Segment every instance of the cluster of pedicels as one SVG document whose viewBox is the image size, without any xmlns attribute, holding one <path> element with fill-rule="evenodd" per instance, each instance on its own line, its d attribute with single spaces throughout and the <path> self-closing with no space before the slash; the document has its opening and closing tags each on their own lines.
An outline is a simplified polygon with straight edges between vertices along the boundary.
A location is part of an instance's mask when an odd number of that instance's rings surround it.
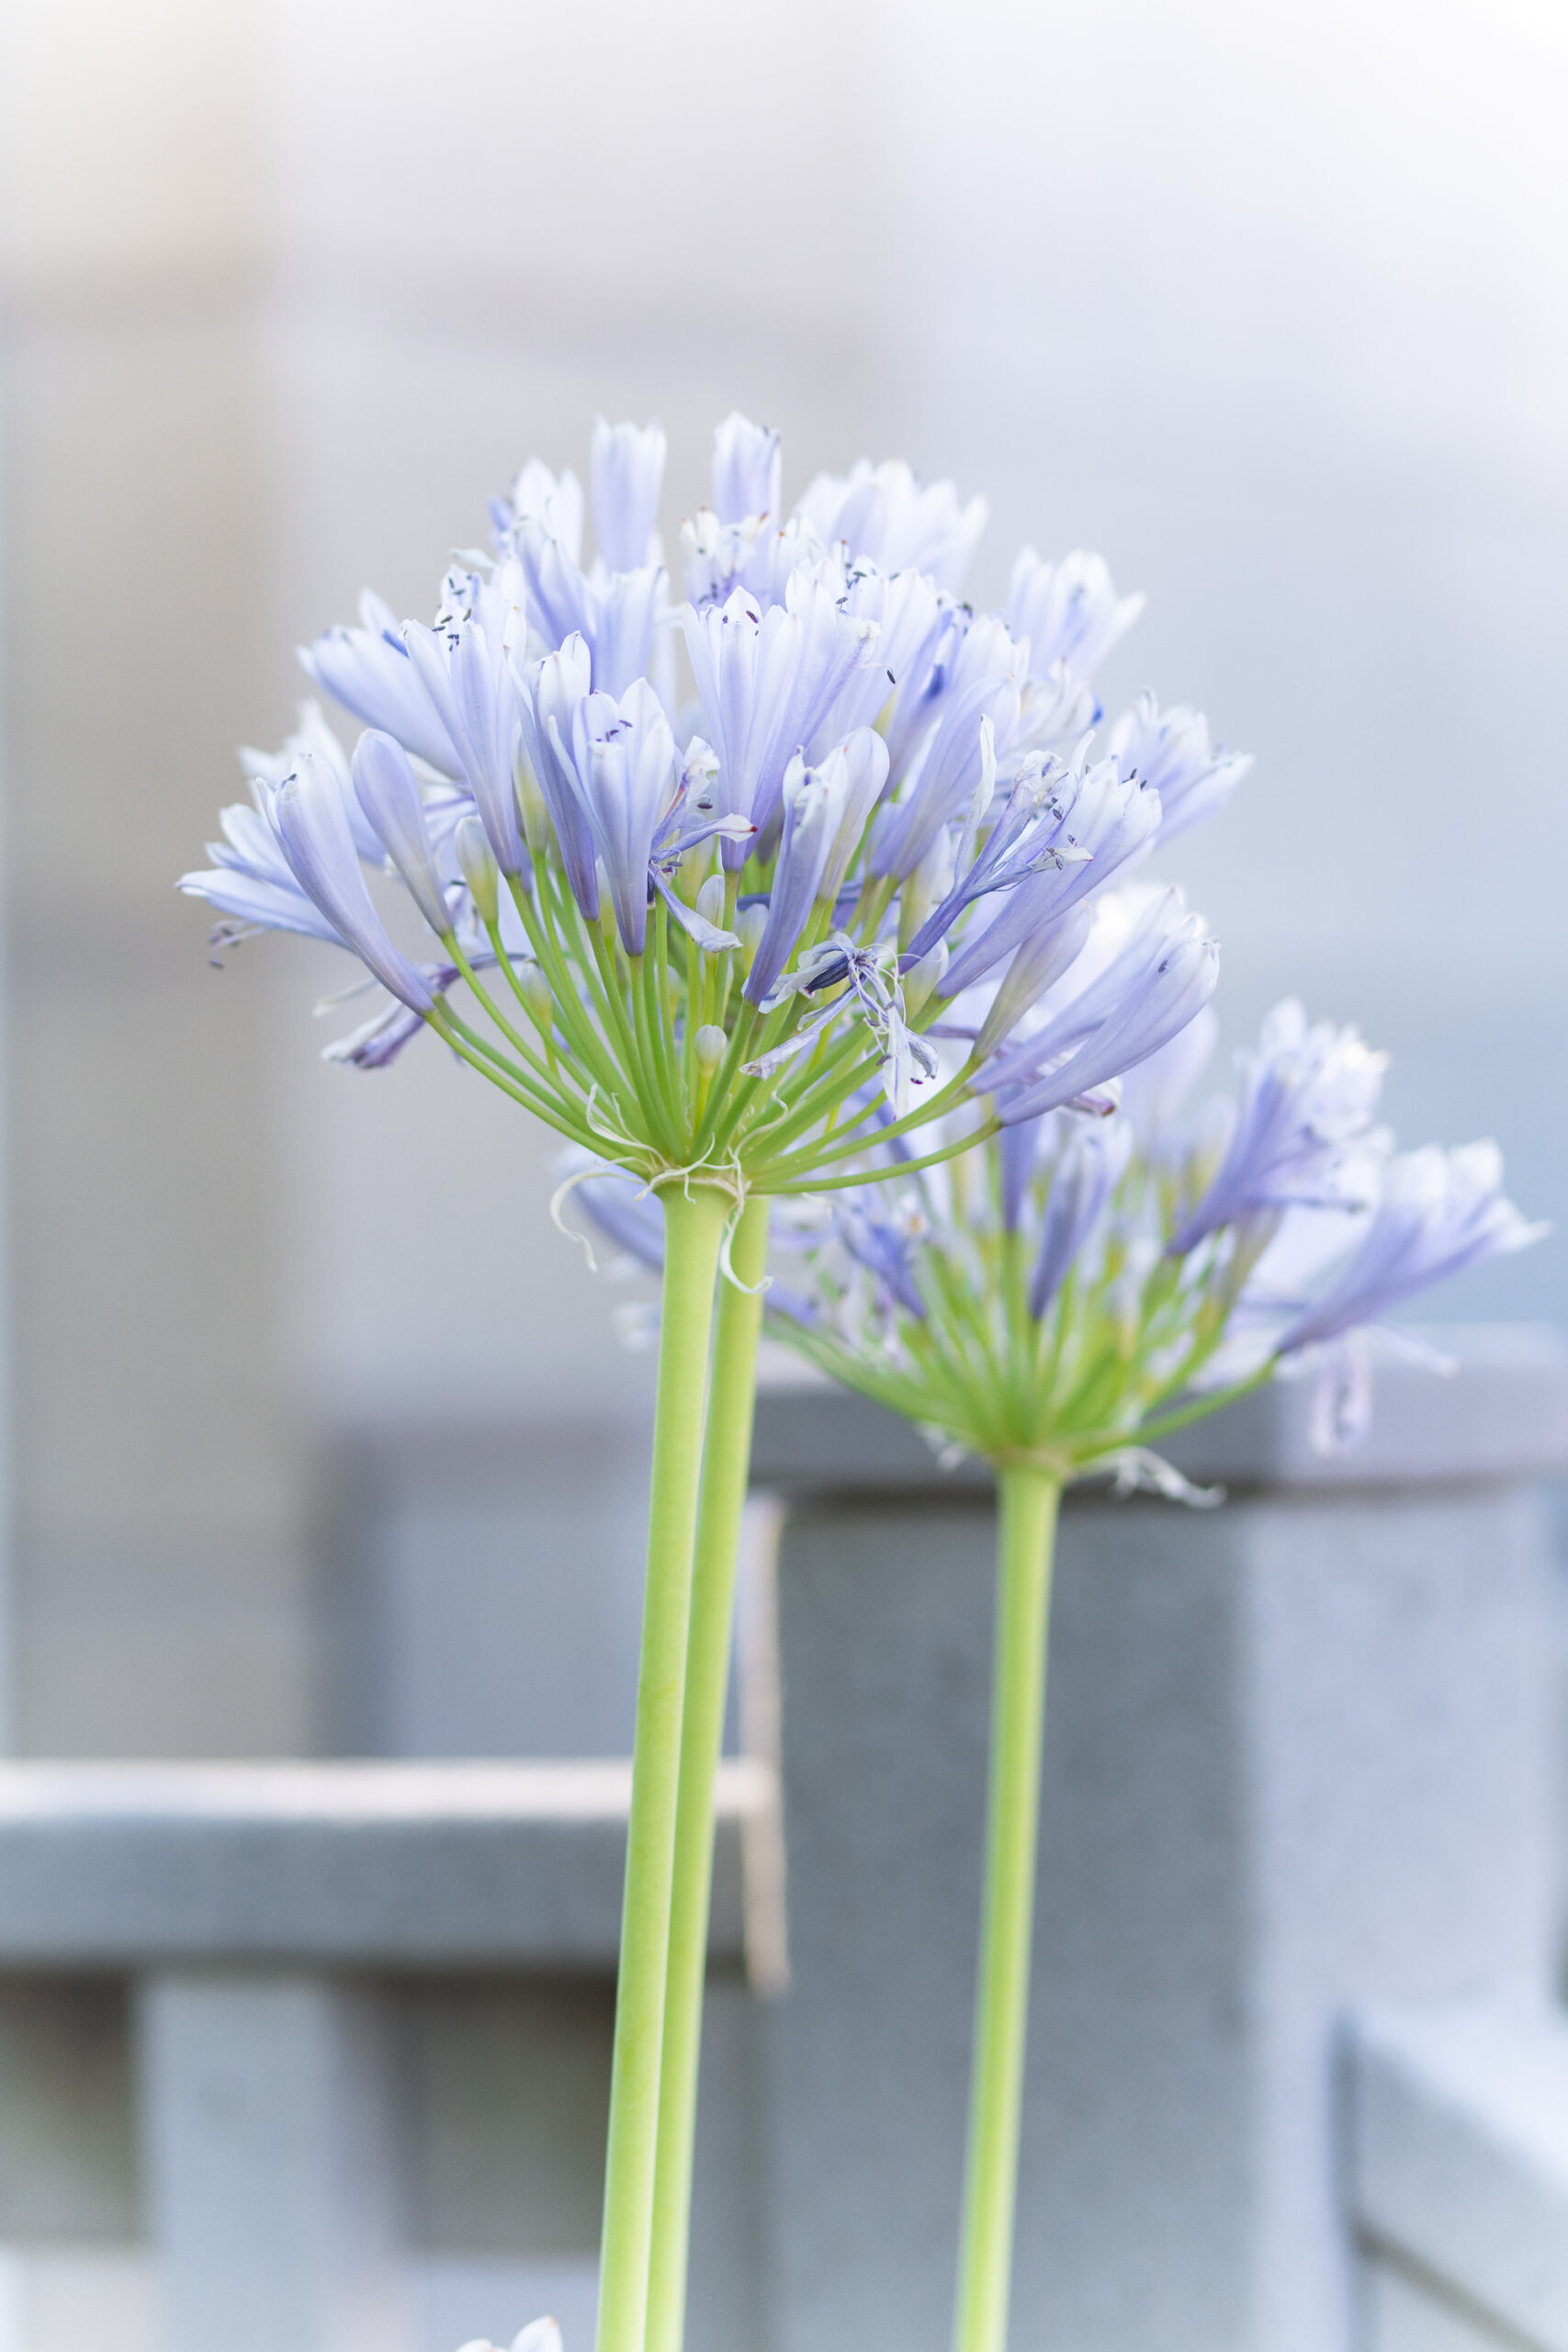
<svg viewBox="0 0 1568 2352">
<path fill-rule="evenodd" d="M 1210 1008 L 1118 1080 L 1063 1108 L 1032 1083 L 1038 1066 L 1058 1064 L 1149 956 L 1174 910 L 1174 893 L 1134 881 L 1097 900 L 1083 949 L 986 1067 L 995 1096 L 942 1120 L 937 1132 L 996 1127 L 936 1166 L 912 1167 L 908 1144 L 894 1135 L 868 1150 L 881 1181 L 855 1194 L 802 1200 L 775 1228 L 777 1272 L 767 1291 L 771 1329 L 839 1381 L 924 1425 L 942 1453 L 1032 1461 L 1066 1479 L 1097 1469 L 1192 1500 L 1204 1498 L 1148 1449 L 1155 1441 L 1274 1373 L 1317 1374 L 1312 1438 L 1325 1453 L 1356 1441 L 1368 1425 L 1371 1364 L 1380 1347 L 1446 1369 L 1442 1357 L 1382 1318 L 1443 1279 L 1541 1238 L 1506 1197 L 1495 1144 L 1397 1152 L 1375 1116 L 1386 1060 L 1350 1028 L 1309 1023 L 1294 1000 L 1269 1013 L 1255 1049 L 1239 1055 L 1235 1087 L 1188 1108 L 1215 1041 Z M 637 1263 L 660 1264 L 660 1222 L 654 1205 L 600 1161 L 581 1187 L 592 1221 Z M 987 984 L 962 996 L 940 1028 L 944 1041 L 984 1035 L 1001 990 Z"/>
<path fill-rule="evenodd" d="M 699 1170 L 742 1193 L 856 1181 L 867 1146 L 983 1100 L 987 1124 L 1026 1122 L 1098 1093 L 1188 1025 L 1214 989 L 1216 949 L 1172 896 L 1149 910 L 1132 949 L 1077 993 L 1070 1034 L 1033 1015 L 1081 958 L 1105 887 L 1224 797 L 1249 763 L 1213 746 L 1201 717 L 1145 698 L 1103 733 L 1091 673 L 1137 615 L 1097 557 L 1019 555 L 1003 613 L 977 614 L 961 594 L 985 508 L 892 463 L 818 479 L 783 514 L 778 435 L 733 414 L 715 436 L 711 505 L 681 527 L 684 599 L 673 595 L 657 525 L 666 445 L 659 429 L 598 424 L 591 455 L 595 558 L 584 564 L 581 486 L 531 461 L 492 509 L 493 548 L 455 559 L 429 627 L 365 595 L 358 627 L 333 628 L 300 655 L 311 680 L 364 729 L 348 750 L 311 704 L 280 754 L 243 753 L 252 800 L 225 810 L 209 867 L 181 881 L 217 910 L 216 946 L 263 930 L 288 930 L 350 950 L 367 969 L 375 1006 L 328 1057 L 370 1069 L 389 1063 L 423 1026 L 567 1139 L 654 1186 Z M 953 1012 L 983 983 L 990 1001 L 958 1055 Z"/>
</svg>

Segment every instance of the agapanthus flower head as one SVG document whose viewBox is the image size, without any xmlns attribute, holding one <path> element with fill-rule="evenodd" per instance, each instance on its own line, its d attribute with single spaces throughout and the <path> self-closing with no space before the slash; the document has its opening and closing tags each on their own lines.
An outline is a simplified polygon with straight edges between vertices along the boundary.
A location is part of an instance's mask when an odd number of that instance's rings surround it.
<svg viewBox="0 0 1568 2352">
<path fill-rule="evenodd" d="M 1120 1465 L 1140 1479 L 1149 1474 L 1148 1446 L 1167 1431 L 1299 1360 L 1324 1375 L 1316 1428 L 1324 1442 L 1344 1442 L 1364 1424 L 1364 1363 L 1344 1342 L 1449 1275 L 1540 1237 L 1505 1197 L 1494 1146 L 1389 1157 L 1368 1141 L 1382 1060 L 1348 1031 L 1311 1027 L 1293 1001 L 1269 1016 L 1258 1054 L 1244 1057 L 1238 1099 L 1229 1106 L 1230 1153 L 1215 1148 L 1211 1108 L 1189 1114 L 1185 1146 L 1173 1136 L 1177 1108 L 1210 1041 L 1191 1024 L 1159 1048 L 1146 1086 L 1127 1086 L 1147 1125 L 1111 1102 L 1032 1112 L 1015 1075 L 1002 1078 L 1002 1128 L 942 1166 L 911 1170 L 897 1141 L 883 1151 L 884 1182 L 846 1204 L 823 1202 L 821 1228 L 797 1241 L 807 1274 L 771 1306 L 775 1332 L 840 1380 L 995 1464 L 1030 1459 L 1058 1478 Z M 1075 999 L 1066 988 L 1052 1018 L 1069 1037 L 1130 957 L 1171 918 L 1161 899 L 1135 888 L 1106 931 L 1125 936 Z M 1191 1211 L 1194 1169 L 1203 1171 L 1201 1215 Z M 1339 1247 L 1325 1250 L 1322 1228 L 1333 1218 Z M 958 1114 L 977 1127 L 984 1103 Z"/>
<path fill-rule="evenodd" d="M 356 627 L 328 631 L 302 655 L 309 674 L 364 730 L 346 747 L 313 709 L 281 755 L 248 754 L 254 806 L 226 810 L 209 866 L 181 885 L 215 906 L 223 939 L 284 929 L 348 948 L 391 998 L 328 1053 L 359 1067 L 385 1067 L 423 1027 L 580 1148 L 598 1151 L 654 1188 L 677 1177 L 773 1193 L 862 1182 L 888 1115 L 908 1129 L 988 1098 L 998 1121 L 1104 1091 L 1194 1014 L 1213 983 L 1213 947 L 1180 912 L 1070 1009 L 1063 987 L 1094 932 L 1088 911 L 1160 831 L 1159 785 L 1088 735 L 1096 715 L 1087 673 L 1135 613 L 1098 559 L 1022 560 L 1005 617 L 957 601 L 985 504 L 892 461 L 821 478 L 786 512 L 778 435 L 735 413 L 716 436 L 711 504 L 682 534 L 689 601 L 672 605 L 660 534 L 666 441 L 656 424 L 596 424 L 584 495 L 577 478 L 530 460 L 492 508 L 493 552 L 460 554 L 441 582 L 433 620 L 401 619 L 367 593 Z M 1161 757 L 1190 804 L 1201 724 L 1186 713 Z M 984 1027 L 963 1041 L 962 998 L 978 981 L 992 988 Z"/>
</svg>

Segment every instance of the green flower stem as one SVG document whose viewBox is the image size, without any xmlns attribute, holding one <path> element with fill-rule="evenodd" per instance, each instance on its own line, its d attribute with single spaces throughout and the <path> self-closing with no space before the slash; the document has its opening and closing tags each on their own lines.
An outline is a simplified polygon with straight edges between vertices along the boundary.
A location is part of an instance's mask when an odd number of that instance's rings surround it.
<svg viewBox="0 0 1568 2352">
<path fill-rule="evenodd" d="M 1033 1465 L 1010 1464 L 1000 1468 L 998 1583 L 987 1844 L 965 2184 L 953 2341 L 955 2352 L 1005 2352 L 1010 2281 L 1021 2090 L 1026 2040 L 1052 1561 L 1060 1482 Z"/>
<path fill-rule="evenodd" d="M 660 2083 L 689 1615 L 715 1285 L 729 1198 L 712 1186 L 669 1184 L 662 1195 L 666 1244 L 643 1621 L 613 2064 L 600 2279 L 597 2352 L 642 2352 L 647 2313 L 659 2122 Z"/>
<path fill-rule="evenodd" d="M 737 1554 L 748 1479 L 768 1235 L 768 1202 L 754 1196 L 747 1201 L 732 1236 L 728 1264 L 735 1279 L 720 1284 L 709 1409 L 705 1442 L 687 1655 L 660 2098 L 652 2253 L 649 2295 L 647 2352 L 680 2352 L 683 2332 L 694 2144 L 713 1857 L 713 1787 L 720 1750 L 728 1679 Z"/>
</svg>

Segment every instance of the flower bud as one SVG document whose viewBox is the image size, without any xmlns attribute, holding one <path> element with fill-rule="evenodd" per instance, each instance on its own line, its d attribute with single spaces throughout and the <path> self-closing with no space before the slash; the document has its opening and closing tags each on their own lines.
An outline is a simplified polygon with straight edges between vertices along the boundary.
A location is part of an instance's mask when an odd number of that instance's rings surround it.
<svg viewBox="0 0 1568 2352">
<path fill-rule="evenodd" d="M 702 885 L 695 898 L 695 910 L 704 920 L 716 928 L 723 928 L 725 917 L 726 885 L 723 874 L 713 874 Z"/>
<path fill-rule="evenodd" d="M 454 844 L 461 872 L 481 922 L 489 928 L 496 925 L 499 919 L 499 868 L 478 814 L 471 814 L 464 818 L 455 831 Z"/>
<path fill-rule="evenodd" d="M 554 833 L 547 805 L 536 777 L 526 760 L 519 753 L 514 769 L 515 790 L 525 843 L 533 858 L 543 861 L 554 844 Z"/>
<path fill-rule="evenodd" d="M 548 1034 L 553 1024 L 553 1001 L 549 986 L 536 961 L 530 958 L 523 961 L 516 967 L 518 982 L 530 1012 L 541 1034 Z"/>
<path fill-rule="evenodd" d="M 763 905 L 755 903 L 740 911 L 734 927 L 741 941 L 740 967 L 743 974 L 749 974 L 754 962 L 767 922 L 768 909 Z"/>
<path fill-rule="evenodd" d="M 939 989 L 949 961 L 949 953 L 946 941 L 941 940 L 902 976 L 901 986 L 906 1013 L 912 1018 L 920 1012 L 933 992 Z"/>
<path fill-rule="evenodd" d="M 618 936 L 614 899 L 607 873 L 603 859 L 596 862 L 598 889 L 598 923 L 606 944 L 614 951 Z"/>
<path fill-rule="evenodd" d="M 705 1077 L 710 1077 L 722 1062 L 727 1049 L 728 1041 L 724 1029 L 715 1024 L 705 1024 L 697 1029 L 694 1040 L 694 1053 L 698 1069 Z"/>
</svg>

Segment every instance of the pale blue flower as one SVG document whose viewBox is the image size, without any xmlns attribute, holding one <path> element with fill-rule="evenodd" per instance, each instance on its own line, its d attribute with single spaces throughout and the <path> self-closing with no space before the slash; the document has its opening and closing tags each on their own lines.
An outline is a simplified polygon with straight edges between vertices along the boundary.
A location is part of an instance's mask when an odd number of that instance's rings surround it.
<svg viewBox="0 0 1568 2352">
<path fill-rule="evenodd" d="M 1109 747 L 1127 773 L 1134 774 L 1159 793 L 1162 815 L 1159 839 L 1162 844 L 1219 808 L 1253 765 L 1252 754 L 1228 752 L 1221 746 L 1211 746 L 1207 719 L 1201 714 L 1181 705 L 1161 714 L 1155 695 L 1145 692 L 1111 729 Z"/>
<path fill-rule="evenodd" d="M 1010 854 L 1020 861 L 1054 851 L 1070 862 L 1048 861 L 1004 895 L 996 916 L 956 952 L 942 985 L 951 997 L 981 978 L 1021 944 L 1057 923 L 1076 903 L 1100 888 L 1151 840 L 1159 824 L 1158 796 L 1108 758 L 1072 773 L 1056 770 L 1036 826 Z"/>
<path fill-rule="evenodd" d="M 886 784 L 889 758 L 885 740 L 868 726 L 855 729 L 818 763 L 818 771 L 837 808 L 838 823 L 818 888 L 818 899 L 832 905 L 843 886 L 850 863 L 858 849 L 868 820 Z"/>
<path fill-rule="evenodd" d="M 1010 685 L 1012 695 L 994 710 L 998 747 L 1004 752 L 1013 742 L 1021 708 L 1021 690 L 1026 680 L 1025 648 L 1016 642 L 998 616 L 976 615 L 942 598 L 927 619 L 927 628 L 886 727 L 894 789 L 901 788 L 926 752 L 935 729 L 960 705 L 973 702 L 977 692 Z"/>
<path fill-rule="evenodd" d="M 313 754 L 303 752 L 292 775 L 280 786 L 272 805 L 272 819 L 282 850 L 296 880 L 345 944 L 356 953 L 385 988 L 412 1010 L 423 1013 L 433 1008 L 433 994 L 422 974 L 393 944 L 374 908 L 348 823 L 343 795 L 335 779 Z"/>
<path fill-rule="evenodd" d="M 238 803 L 220 812 L 223 841 L 206 844 L 213 867 L 182 875 L 176 887 L 185 893 L 203 899 L 226 919 L 213 929 L 214 948 L 264 931 L 280 930 L 341 945 L 344 944 L 338 931 L 299 884 L 268 822 L 254 809 Z"/>
<path fill-rule="evenodd" d="M 949 632 L 952 605 L 925 574 L 908 570 L 890 576 L 864 564 L 848 575 L 840 605 L 847 616 L 876 628 L 874 659 L 852 674 L 839 700 L 819 726 L 813 756 L 856 727 L 877 722 L 886 707 L 889 713 L 886 737 L 891 756 L 900 711 L 919 699 Z"/>
<path fill-rule="evenodd" d="M 640 428 L 628 422 L 612 426 L 601 416 L 594 424 L 591 453 L 591 477 L 595 537 L 599 556 L 611 573 L 629 573 L 658 566 L 657 517 L 667 451 L 666 436 L 656 424 Z"/>
<path fill-rule="evenodd" d="M 833 1212 L 833 1232 L 848 1255 L 872 1276 L 887 1306 L 899 1309 L 923 1321 L 929 1311 L 917 1277 L 923 1221 L 908 1208 L 889 1210 L 870 1200 L 837 1203 Z"/>
<path fill-rule="evenodd" d="M 1240 1057 L 1244 1083 L 1226 1154 L 1211 1184 L 1169 1244 L 1172 1254 L 1185 1254 L 1208 1234 L 1248 1214 L 1297 1204 L 1328 1206 L 1344 1201 L 1346 1169 L 1352 1148 L 1364 1144 L 1371 1124 L 1388 1057 L 1367 1048 L 1352 1027 L 1339 1030 L 1325 1023 L 1308 1027 L 1301 1003 L 1292 999 L 1276 1007 L 1265 1020 L 1257 1053 Z M 1346 1205 L 1361 1204 L 1353 1192 Z"/>
<path fill-rule="evenodd" d="M 665 438 L 658 426 L 610 425 L 601 419 L 594 429 L 591 469 L 598 558 L 586 571 L 581 563 L 582 493 L 573 475 L 556 476 L 536 462 L 522 469 L 509 499 L 492 508 L 502 570 L 514 565 L 530 630 L 547 650 L 558 650 L 574 634 L 581 637 L 590 654 L 592 687 L 618 696 L 649 667 L 668 586 L 655 529 L 665 454 Z M 520 662 L 529 650 L 518 639 L 511 649 Z"/>
<path fill-rule="evenodd" d="M 350 761 L 339 739 L 326 722 L 320 705 L 312 700 L 299 705 L 296 726 L 278 753 L 268 753 L 252 746 L 242 746 L 238 755 L 256 808 L 265 815 L 277 786 L 292 773 L 302 752 L 308 752 L 329 772 L 338 785 L 358 854 L 369 863 L 378 863 L 383 853 L 378 840 L 361 810 L 352 783 Z"/>
<path fill-rule="evenodd" d="M 852 673 L 873 660 L 875 628 L 841 613 L 827 583 L 809 575 L 793 577 L 786 604 L 763 610 L 739 590 L 720 607 L 684 611 L 683 628 L 703 714 L 703 731 L 719 762 L 715 804 L 723 815 L 744 818 L 762 834 L 777 811 L 785 772 L 795 754 L 810 743 Z M 738 872 L 747 857 L 745 844 L 726 841 L 722 853 L 727 868 Z"/>
<path fill-rule="evenodd" d="M 1145 1154 L 1162 1158 L 1174 1144 L 1177 1121 L 1198 1080 L 1212 1058 L 1218 1035 L 1218 1024 L 1212 1004 L 1158 1051 L 1124 1075 L 1122 1107 L 1137 1131 L 1140 1148 Z M 1229 1125 L 1213 1155 L 1216 1159 L 1228 1139 Z"/>
<path fill-rule="evenodd" d="M 433 630 L 413 622 L 404 624 L 404 643 L 428 701 L 457 756 L 457 768 L 472 797 L 501 872 L 511 876 L 524 872 L 526 854 L 520 827 L 515 781 L 515 761 L 519 728 L 518 699 L 512 669 L 512 646 L 522 638 L 521 616 L 513 608 L 511 634 L 493 614 L 489 631 L 478 616 L 453 614 Z"/>
<path fill-rule="evenodd" d="M 230 944 L 265 930 L 283 930 L 344 945 L 338 931 L 301 888 L 284 854 L 271 814 L 277 789 L 307 754 L 336 788 L 357 856 L 378 865 L 383 847 L 359 808 L 342 746 L 313 702 L 300 706 L 298 727 L 276 755 L 245 746 L 239 754 L 253 794 L 253 805 L 236 804 L 220 812 L 221 841 L 207 844 L 213 868 L 180 876 L 178 888 L 207 900 L 226 921 L 214 928 L 214 946 Z"/>
<path fill-rule="evenodd" d="M 1374 1322 L 1430 1286 L 1487 1260 L 1525 1248 L 1544 1236 L 1547 1226 L 1529 1223 L 1503 1193 L 1502 1159 L 1495 1143 L 1484 1141 L 1450 1151 L 1432 1145 L 1389 1160 L 1366 1233 L 1318 1297 L 1291 1321 L 1274 1345 L 1282 1355 L 1332 1340 L 1352 1328 Z"/>
<path fill-rule="evenodd" d="M 975 1037 L 975 1054 L 980 1059 L 996 1050 L 1039 1001 L 1077 962 L 1089 938 L 1095 913 L 1091 905 L 1081 902 L 1016 949 Z"/>
<path fill-rule="evenodd" d="M 635 571 L 615 573 L 594 586 L 590 640 L 594 688 L 618 695 L 649 671 L 653 659 L 658 622 L 668 595 L 668 579 L 662 565 L 649 565 Z"/>
<path fill-rule="evenodd" d="M 782 792 L 783 828 L 765 923 L 743 990 L 747 1001 L 758 1006 L 770 997 L 820 895 L 828 861 L 838 837 L 845 794 L 828 775 L 808 769 L 798 754 L 786 774 Z"/>
<path fill-rule="evenodd" d="M 927 854 L 940 833 L 964 815 L 979 792 L 988 806 L 997 778 L 997 733 L 1010 734 L 1016 722 L 1019 702 L 1017 688 L 1010 678 L 982 681 L 957 696 L 935 723 L 906 776 L 901 797 L 882 809 L 872 838 L 869 869 L 874 875 L 906 879 Z"/>
<path fill-rule="evenodd" d="M 962 505 L 951 481 L 925 485 L 902 460 L 875 465 L 862 459 L 843 478 L 819 474 L 809 486 L 797 510 L 826 547 L 843 541 L 852 559 L 863 559 L 888 573 L 908 569 L 923 571 L 947 591 L 958 593 L 987 520 L 987 502 L 976 496 Z"/>
<path fill-rule="evenodd" d="M 1021 1089 L 1008 1095 L 998 1110 L 1004 1125 L 1033 1116 L 1091 1094 L 1159 1049 L 1190 1022 L 1213 995 L 1218 977 L 1218 952 L 1198 916 L 1183 913 L 1179 892 L 1170 891 L 1147 910 L 1122 949 L 1095 979 L 1022 1037 L 1005 1046 L 983 1070 L 980 1082 L 991 1088 Z"/>
<path fill-rule="evenodd" d="M 558 648 L 570 637 L 577 634 L 591 650 L 598 632 L 598 603 L 586 571 L 543 521 L 526 520 L 518 523 L 512 542 L 525 586 L 527 617 L 532 628 L 547 647 Z"/>
<path fill-rule="evenodd" d="M 1119 1116 L 1102 1121 L 1074 1120 L 1066 1132 L 1053 1167 L 1042 1228 L 1040 1250 L 1031 1279 L 1028 1310 L 1037 1319 L 1043 1317 L 1072 1265 L 1094 1233 L 1127 1168 L 1134 1141 L 1131 1122 Z"/>
<path fill-rule="evenodd" d="M 720 526 L 736 526 L 750 521 L 771 520 L 776 526 L 781 518 L 781 436 L 775 429 L 756 425 L 737 411 L 725 419 L 716 431 L 712 468 L 713 512 Z"/>
<path fill-rule="evenodd" d="M 1037 750 L 1070 753 L 1098 722 L 1101 712 L 1094 689 L 1063 661 L 1052 664 L 1043 678 L 1027 677 L 1021 690 L 1020 717 L 1011 749 L 1021 752 Z"/>
<path fill-rule="evenodd" d="M 418 910 L 437 937 L 446 937 L 453 923 L 419 785 L 407 752 L 391 736 L 372 729 L 362 735 L 354 753 L 352 774 L 355 796 L 366 819 L 410 892 Z"/>
<path fill-rule="evenodd" d="M 519 691 L 519 739 L 521 758 L 526 775 L 544 803 L 570 887 L 581 910 L 591 920 L 596 919 L 600 908 L 593 836 L 574 775 L 570 752 L 576 712 L 591 690 L 592 673 L 588 644 L 575 632 L 557 650 L 531 665 L 525 676 L 513 675 Z"/>
<path fill-rule="evenodd" d="M 581 799 L 609 888 L 620 938 L 628 955 L 640 956 L 645 948 L 650 866 L 656 831 L 673 797 L 676 781 L 676 751 L 669 720 L 647 679 L 636 680 L 619 702 L 606 694 L 593 693 L 580 701 L 572 717 L 570 776 Z"/>
<path fill-rule="evenodd" d="M 458 756 L 418 678 L 393 612 L 368 589 L 360 596 L 360 628 L 337 627 L 298 651 L 301 666 L 321 689 L 365 724 L 384 729 L 439 772 L 454 777 L 461 772 Z"/>
<path fill-rule="evenodd" d="M 582 485 L 570 469 L 558 476 L 538 458 L 530 458 L 515 477 L 508 498 L 492 502 L 491 513 L 498 543 L 504 552 L 513 547 L 516 534 L 525 525 L 536 524 L 559 544 L 573 565 L 581 564 L 584 513 Z"/>
<path fill-rule="evenodd" d="M 1023 548 L 1014 564 L 1007 609 L 1007 622 L 1014 636 L 1029 640 L 1031 676 L 1043 680 L 1059 661 L 1077 678 L 1088 678 L 1139 616 L 1146 598 L 1141 594 L 1118 597 L 1106 562 L 1100 555 L 1078 550 L 1055 562 L 1043 561 L 1032 547 Z"/>
</svg>

